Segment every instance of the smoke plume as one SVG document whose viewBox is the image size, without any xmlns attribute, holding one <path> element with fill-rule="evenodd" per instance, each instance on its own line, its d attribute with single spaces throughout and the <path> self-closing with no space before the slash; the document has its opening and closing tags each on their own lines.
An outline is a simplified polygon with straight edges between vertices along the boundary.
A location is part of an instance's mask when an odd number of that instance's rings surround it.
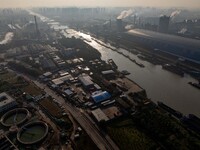
<svg viewBox="0 0 200 150">
<path fill-rule="evenodd" d="M 175 10 L 177 11 L 173 11 L 170 16 L 170 18 L 173 18 L 181 13 L 181 11 L 179 10 Z"/>
<path fill-rule="evenodd" d="M 121 12 L 119 16 L 118 15 L 117 19 L 122 19 L 126 18 L 131 15 L 134 11 L 131 9 L 127 10 L 125 10 Z"/>
<path fill-rule="evenodd" d="M 127 25 L 125 27 L 126 30 L 131 30 L 134 26 L 131 24 Z"/>
<path fill-rule="evenodd" d="M 105 21 L 103 25 L 106 25 L 110 23 L 110 21 L 106 21 L 106 23 Z"/>
<path fill-rule="evenodd" d="M 183 28 L 177 33 L 181 34 L 185 34 L 187 32 L 187 28 Z"/>
</svg>

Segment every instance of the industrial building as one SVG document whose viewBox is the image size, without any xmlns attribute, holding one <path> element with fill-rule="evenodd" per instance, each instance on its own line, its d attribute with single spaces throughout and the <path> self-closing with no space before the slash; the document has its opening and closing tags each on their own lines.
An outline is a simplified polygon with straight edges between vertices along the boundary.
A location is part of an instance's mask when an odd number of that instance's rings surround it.
<svg viewBox="0 0 200 150">
<path fill-rule="evenodd" d="M 53 74 L 50 72 L 45 72 L 45 73 L 39 76 L 40 80 L 43 80 L 41 81 L 45 82 L 49 81 Z"/>
<path fill-rule="evenodd" d="M 146 30 L 138 29 L 133 29 L 135 30 L 130 30 L 126 35 L 129 40 L 132 41 L 136 42 L 140 44 L 148 46 L 150 48 L 154 49 L 182 57 L 186 59 L 194 61 L 198 63 L 200 63 L 200 53 L 199 48 L 200 50 L 200 44 L 199 40 L 191 39 L 174 35 L 167 34 L 156 32 Z"/>
<path fill-rule="evenodd" d="M 92 111 L 91 112 L 93 116 L 97 122 L 106 121 L 110 120 L 109 119 L 105 114 L 99 107 L 98 109 L 96 109 Z"/>
<path fill-rule="evenodd" d="M 107 79 L 114 79 L 116 75 L 114 71 L 112 70 L 106 70 L 101 72 L 103 76 Z"/>
<path fill-rule="evenodd" d="M 70 57 L 74 55 L 77 51 L 73 48 L 66 48 L 68 49 L 63 49 L 61 50 L 61 54 L 66 57 Z"/>
<path fill-rule="evenodd" d="M 105 75 L 115 74 L 116 73 L 112 70 L 105 70 L 107 71 L 102 71 L 102 74 Z"/>
<path fill-rule="evenodd" d="M 60 77 L 65 76 L 70 74 L 66 71 L 64 70 L 63 70 L 62 70 L 58 72 L 59 76 L 62 76 Z"/>
<path fill-rule="evenodd" d="M 64 93 L 68 98 L 74 95 L 74 92 L 69 89 L 66 89 L 64 92 Z"/>
<path fill-rule="evenodd" d="M 159 20 L 159 32 L 166 33 L 168 33 L 170 18 L 171 17 L 165 16 L 161 16 Z"/>
<path fill-rule="evenodd" d="M 110 98 L 111 98 L 110 92 L 109 94 L 107 91 L 102 91 L 104 92 L 97 92 L 93 93 L 91 97 L 92 99 L 95 103 L 99 103 L 109 99 Z"/>
<path fill-rule="evenodd" d="M 42 66 L 43 69 L 48 70 L 52 70 L 56 68 L 56 65 L 54 63 L 51 59 L 47 59 L 45 58 L 46 59 L 41 59 L 40 62 Z"/>
<path fill-rule="evenodd" d="M 53 84 L 58 86 L 63 84 L 71 79 L 73 77 L 69 74 L 64 76 L 63 76 L 52 80 L 52 82 Z"/>
<path fill-rule="evenodd" d="M 80 82 L 81 82 L 84 87 L 84 88 L 89 89 L 94 87 L 94 84 L 90 76 L 88 75 L 80 75 L 82 76 L 78 76 L 80 77 L 78 78 Z"/>
<path fill-rule="evenodd" d="M 10 96 L 6 93 L 4 92 L 2 93 L 0 93 L 0 113 L 5 111 L 9 110 L 9 109 L 17 106 L 17 102 Z"/>
<path fill-rule="evenodd" d="M 52 76 L 52 73 L 51 72 L 47 72 L 42 75 L 46 78 L 48 78 Z"/>
</svg>

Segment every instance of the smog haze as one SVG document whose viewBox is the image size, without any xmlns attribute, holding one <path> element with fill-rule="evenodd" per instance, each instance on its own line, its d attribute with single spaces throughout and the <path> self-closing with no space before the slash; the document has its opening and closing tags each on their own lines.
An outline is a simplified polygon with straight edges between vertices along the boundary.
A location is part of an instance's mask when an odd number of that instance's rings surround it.
<svg viewBox="0 0 200 150">
<path fill-rule="evenodd" d="M 87 7 L 106 7 L 118 7 L 135 6 L 162 7 L 177 7 L 196 8 L 200 8 L 200 1 L 198 0 L 189 0 L 191 1 L 185 0 L 170 0 L 166 1 L 160 0 L 153 0 L 149 1 L 143 0 L 108 0 L 110 1 L 104 0 L 99 1 L 95 0 L 50 0 L 9 0 L 11 1 L 5 0 L 1 0 L 0 5 L 1 8 L 20 7 L 64 7 L 68 6 Z"/>
</svg>

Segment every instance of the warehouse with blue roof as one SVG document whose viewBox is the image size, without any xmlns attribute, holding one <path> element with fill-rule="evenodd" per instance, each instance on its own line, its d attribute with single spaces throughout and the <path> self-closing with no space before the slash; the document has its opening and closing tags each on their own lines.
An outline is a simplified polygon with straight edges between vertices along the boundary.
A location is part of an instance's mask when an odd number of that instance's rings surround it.
<svg viewBox="0 0 200 150">
<path fill-rule="evenodd" d="M 100 103 L 101 102 L 109 99 L 110 97 L 111 99 L 111 94 L 106 91 L 102 91 L 104 92 L 100 92 L 96 94 L 94 94 L 91 96 L 92 100 L 96 103 Z"/>
</svg>

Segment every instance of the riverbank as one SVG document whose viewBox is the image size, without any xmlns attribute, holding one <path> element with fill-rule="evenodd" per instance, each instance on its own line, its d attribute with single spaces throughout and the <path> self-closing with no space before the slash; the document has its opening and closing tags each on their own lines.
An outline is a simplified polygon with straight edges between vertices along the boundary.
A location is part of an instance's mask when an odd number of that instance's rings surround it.
<svg viewBox="0 0 200 150">
<path fill-rule="evenodd" d="M 179 75 L 181 71 L 182 72 L 183 72 L 190 75 L 191 76 L 195 79 L 199 80 L 200 76 L 200 64 L 196 63 L 193 61 L 182 59 L 178 58 L 181 56 L 177 56 L 170 53 L 167 53 L 158 49 L 153 49 L 148 47 L 144 45 L 139 44 L 131 41 L 128 40 L 130 39 L 123 39 L 126 33 L 121 33 L 123 37 L 122 36 L 119 40 L 116 35 L 114 35 L 110 34 L 110 36 L 106 36 L 106 40 L 105 39 L 105 35 L 103 35 L 103 33 L 98 35 L 98 37 L 94 34 L 89 31 L 90 30 L 86 30 L 84 31 L 80 31 L 83 32 L 86 34 L 90 34 L 94 37 L 100 39 L 98 40 L 106 41 L 106 43 L 109 43 L 111 46 L 124 49 L 133 54 L 139 54 L 143 57 L 142 60 L 147 61 L 154 65 L 161 65 L 163 66 L 167 64 L 172 64 L 170 65 L 177 66 L 172 69 L 168 70 L 169 71 L 176 74 L 178 72 Z M 193 72 L 198 72 L 198 74 L 194 74 Z M 103 47 L 104 45 L 106 45 L 101 43 Z"/>
</svg>

